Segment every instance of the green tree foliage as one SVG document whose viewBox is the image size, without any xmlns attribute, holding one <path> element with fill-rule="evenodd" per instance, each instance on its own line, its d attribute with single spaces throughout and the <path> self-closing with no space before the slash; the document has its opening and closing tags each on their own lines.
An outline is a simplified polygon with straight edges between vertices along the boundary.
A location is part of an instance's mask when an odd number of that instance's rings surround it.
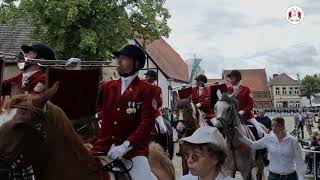
<svg viewBox="0 0 320 180">
<path fill-rule="evenodd" d="M 20 0 L 19 2 L 12 0 L 4 0 L 0 6 L 0 23 L 7 23 L 14 24 L 21 20 L 25 21 L 33 27 L 33 34 L 32 39 L 47 43 L 54 48 L 59 58 L 79 57 L 83 59 L 97 60 L 106 58 L 112 51 L 116 50 L 127 43 L 128 39 L 132 39 L 136 37 L 151 41 L 162 36 L 168 37 L 170 30 L 167 24 L 167 20 L 171 17 L 168 11 L 164 6 L 165 0 Z"/>
<path fill-rule="evenodd" d="M 320 77 L 315 75 L 313 76 L 307 75 L 301 80 L 300 91 L 301 92 L 300 96 L 304 96 L 308 98 L 310 102 L 310 107 L 311 105 L 311 97 L 315 96 L 315 94 L 320 93 Z"/>
</svg>

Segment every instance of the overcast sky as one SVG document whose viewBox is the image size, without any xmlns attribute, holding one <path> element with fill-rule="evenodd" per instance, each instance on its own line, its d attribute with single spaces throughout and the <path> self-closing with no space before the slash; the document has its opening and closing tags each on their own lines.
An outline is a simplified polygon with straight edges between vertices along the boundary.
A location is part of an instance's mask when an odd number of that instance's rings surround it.
<svg viewBox="0 0 320 180">
<path fill-rule="evenodd" d="M 195 53 L 198 58 L 202 58 L 201 66 L 205 71 L 209 78 L 220 78 L 223 69 L 242 69 L 265 68 L 269 76 L 275 73 L 286 73 L 295 78 L 297 73 L 302 75 L 309 74 L 320 73 L 320 0 L 196 0 L 167 0 L 166 4 L 172 16 L 169 22 L 172 31 L 167 41 L 181 56 L 184 59 L 192 58 Z M 303 21 L 297 25 L 293 25 L 288 23 L 285 16 L 287 8 L 293 5 L 297 5 L 303 9 L 305 16 Z"/>
</svg>

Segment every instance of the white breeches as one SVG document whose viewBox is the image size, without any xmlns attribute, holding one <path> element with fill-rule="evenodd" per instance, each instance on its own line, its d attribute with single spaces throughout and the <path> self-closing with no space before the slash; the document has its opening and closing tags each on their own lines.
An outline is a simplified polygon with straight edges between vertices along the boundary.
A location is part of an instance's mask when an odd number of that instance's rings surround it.
<svg viewBox="0 0 320 180">
<path fill-rule="evenodd" d="M 163 119 L 162 116 L 158 116 L 156 119 L 157 123 L 158 121 L 160 134 L 162 134 L 166 133 L 167 130 Z"/>
<path fill-rule="evenodd" d="M 256 128 L 259 136 L 261 139 L 263 137 L 265 133 L 263 129 L 261 128 L 260 123 L 254 118 L 252 118 L 247 121 L 251 122 Z"/>
<path fill-rule="evenodd" d="M 157 180 L 157 179 L 152 173 L 149 165 L 148 160 L 145 156 L 136 156 L 131 159 L 133 162 L 133 166 L 129 173 L 132 179 L 133 180 Z M 131 162 L 127 160 L 123 160 L 123 162 L 126 167 L 126 168 L 130 168 L 132 166 Z"/>
</svg>

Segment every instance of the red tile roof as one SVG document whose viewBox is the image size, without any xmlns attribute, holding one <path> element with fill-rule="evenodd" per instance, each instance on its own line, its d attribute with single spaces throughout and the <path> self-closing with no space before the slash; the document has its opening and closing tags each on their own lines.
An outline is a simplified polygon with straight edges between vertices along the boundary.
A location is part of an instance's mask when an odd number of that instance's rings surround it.
<svg viewBox="0 0 320 180">
<path fill-rule="evenodd" d="M 147 54 L 151 57 L 152 60 L 167 77 L 176 80 L 180 81 L 187 82 L 189 81 L 189 77 L 188 66 L 187 64 L 173 48 L 162 38 L 159 39 L 154 41 L 146 46 L 146 50 Z M 142 40 L 136 40 L 136 43 L 137 42 L 141 45 Z"/>
<path fill-rule="evenodd" d="M 285 73 L 281 73 L 283 74 L 277 75 L 270 81 L 270 86 L 293 86 L 291 85 L 295 86 L 299 85 L 299 82 L 298 81 L 293 79 L 286 74 Z"/>
<path fill-rule="evenodd" d="M 250 88 L 252 92 L 253 91 L 269 91 L 267 77 L 265 69 L 243 69 L 238 71 L 241 71 L 242 79 L 240 83 L 241 84 Z M 232 71 L 230 70 L 225 70 L 224 69 L 223 74 L 224 79 L 228 79 L 226 76 Z"/>
</svg>

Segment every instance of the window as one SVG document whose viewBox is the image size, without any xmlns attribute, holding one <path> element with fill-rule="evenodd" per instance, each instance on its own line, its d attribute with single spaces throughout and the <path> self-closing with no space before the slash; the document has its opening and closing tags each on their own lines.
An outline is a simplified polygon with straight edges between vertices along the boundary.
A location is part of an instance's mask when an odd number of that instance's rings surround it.
<svg viewBox="0 0 320 180">
<path fill-rule="evenodd" d="M 289 95 L 293 95 L 294 93 L 293 87 L 290 87 L 289 90 Z"/>
<path fill-rule="evenodd" d="M 294 103 L 296 102 L 290 101 L 289 103 L 289 107 L 292 108 L 296 105 Z"/>
<path fill-rule="evenodd" d="M 299 93 L 299 87 L 295 87 L 294 93 L 295 95 L 299 95 L 300 91 Z"/>
<path fill-rule="evenodd" d="M 288 94 L 286 92 L 286 87 L 283 87 L 282 90 L 282 94 L 284 95 Z"/>
<path fill-rule="evenodd" d="M 276 91 L 275 90 L 276 94 L 276 95 L 280 95 L 280 91 L 278 86 L 276 89 L 275 87 Z"/>
<path fill-rule="evenodd" d="M 300 102 L 298 101 L 294 102 L 296 103 L 295 106 L 297 108 L 301 107 L 300 106 Z"/>
<path fill-rule="evenodd" d="M 276 107 L 279 108 L 281 108 L 283 105 L 282 101 L 277 101 L 276 103 Z"/>
</svg>

